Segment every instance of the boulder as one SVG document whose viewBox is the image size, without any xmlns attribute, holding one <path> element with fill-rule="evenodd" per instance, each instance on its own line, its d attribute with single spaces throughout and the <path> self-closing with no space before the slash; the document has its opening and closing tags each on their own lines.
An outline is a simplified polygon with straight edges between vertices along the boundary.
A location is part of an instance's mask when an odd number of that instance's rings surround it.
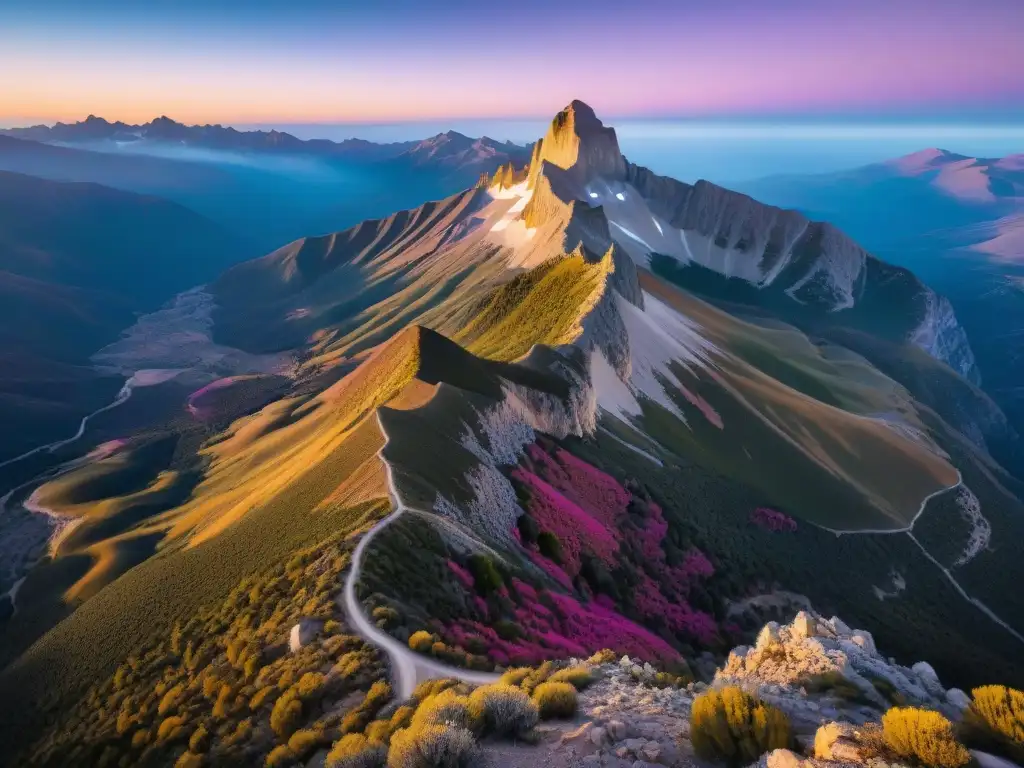
<svg viewBox="0 0 1024 768">
<path fill-rule="evenodd" d="M 952 688 L 945 692 L 945 701 L 950 705 L 961 711 L 963 711 L 970 707 L 971 703 L 971 699 L 963 690 L 956 688 Z"/>
<path fill-rule="evenodd" d="M 625 723 L 619 720 L 611 720 L 604 725 L 608 736 L 613 742 L 617 742 L 626 738 L 628 733 L 628 729 Z"/>
<path fill-rule="evenodd" d="M 831 722 L 821 726 L 815 734 L 814 745 L 814 756 L 818 759 L 836 762 L 853 763 L 863 762 L 865 758 L 864 752 L 857 740 L 856 732 L 853 726 L 848 723 Z"/>
<path fill-rule="evenodd" d="M 926 662 L 922 661 L 914 664 L 911 669 L 917 676 L 923 688 L 930 694 L 940 699 L 945 698 L 945 689 L 941 684 L 937 674 L 931 665 Z"/>
<path fill-rule="evenodd" d="M 790 626 L 790 632 L 792 637 L 797 638 L 807 638 L 814 637 L 817 633 L 817 622 L 815 618 L 806 611 L 800 611 L 796 616 Z"/>
<path fill-rule="evenodd" d="M 297 652 L 303 647 L 307 645 L 322 631 L 324 623 L 319 620 L 308 618 L 302 618 L 292 628 L 289 635 L 289 650 L 293 653 Z"/>
<path fill-rule="evenodd" d="M 834 615 L 829 621 L 830 625 L 837 636 L 843 637 L 848 636 L 852 633 L 852 629 L 840 618 Z"/>
<path fill-rule="evenodd" d="M 767 768 L 800 768 L 804 761 L 795 753 L 787 749 L 776 749 L 767 755 L 766 762 Z"/>
<path fill-rule="evenodd" d="M 589 732 L 589 737 L 591 742 L 596 746 L 601 746 L 606 741 L 607 735 L 606 729 L 600 726 L 592 728 Z"/>
<path fill-rule="evenodd" d="M 756 644 L 756 648 L 761 649 L 780 641 L 779 624 L 771 620 L 762 628 L 757 637 Z"/>
<path fill-rule="evenodd" d="M 864 651 L 872 655 L 876 655 L 877 651 L 873 637 L 870 632 L 863 630 L 854 630 L 850 636 L 852 642 L 864 649 Z"/>
</svg>

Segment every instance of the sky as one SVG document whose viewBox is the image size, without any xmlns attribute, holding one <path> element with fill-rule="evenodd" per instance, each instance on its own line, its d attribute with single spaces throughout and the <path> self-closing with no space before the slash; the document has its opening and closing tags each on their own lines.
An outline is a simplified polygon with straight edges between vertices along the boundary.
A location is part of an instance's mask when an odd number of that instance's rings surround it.
<svg viewBox="0 0 1024 768">
<path fill-rule="evenodd" d="M 221 0 L 2 0 L 0 14 L 0 123 L 74 121 L 91 114 L 138 123 L 165 114 L 187 123 L 358 123 L 480 118 L 547 118 L 574 97 L 588 102 L 604 117 L 734 117 L 867 115 L 888 119 L 924 115 L 987 121 L 1024 118 L 1024 0 L 596 0 L 436 1 L 412 0 L 247 0 L 238 3 Z"/>
</svg>

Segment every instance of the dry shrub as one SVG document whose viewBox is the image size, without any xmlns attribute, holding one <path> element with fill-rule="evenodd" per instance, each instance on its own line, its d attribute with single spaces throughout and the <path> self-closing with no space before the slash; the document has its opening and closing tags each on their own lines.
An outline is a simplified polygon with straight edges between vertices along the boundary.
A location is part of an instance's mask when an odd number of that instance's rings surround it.
<svg viewBox="0 0 1024 768">
<path fill-rule="evenodd" d="M 351 733 L 344 736 L 336 742 L 327 756 L 325 762 L 326 768 L 380 768 L 384 766 L 387 755 L 387 750 L 383 745 L 371 743 L 363 734 Z"/>
<path fill-rule="evenodd" d="M 613 651 L 609 649 L 602 649 L 591 656 L 587 661 L 590 665 L 598 665 L 612 663 L 618 660 L 618 655 Z"/>
<path fill-rule="evenodd" d="M 538 708 L 524 691 L 512 685 L 498 683 L 482 686 L 473 691 L 469 698 L 471 720 L 490 733 L 497 735 L 509 735 L 524 734 L 536 725 L 538 718 Z"/>
<path fill-rule="evenodd" d="M 184 752 L 174 764 L 174 768 L 200 768 L 203 764 L 203 756 L 192 752 Z"/>
<path fill-rule="evenodd" d="M 270 723 L 272 729 L 282 741 L 286 741 L 298 727 L 303 715 L 301 702 L 293 695 L 288 693 L 277 700 L 271 712 Z"/>
<path fill-rule="evenodd" d="M 727 687 L 720 690 L 710 690 L 695 699 L 691 711 L 691 740 L 697 755 L 705 759 L 721 761 L 733 766 L 747 765 L 757 760 L 762 754 L 778 748 L 788 748 L 792 742 L 792 734 L 788 718 L 782 711 L 751 696 L 737 687 Z"/>
<path fill-rule="evenodd" d="M 548 682 L 562 682 L 571 684 L 577 691 L 582 691 L 594 681 L 594 677 L 589 667 L 581 665 L 561 669 L 557 671 L 548 678 Z"/>
<path fill-rule="evenodd" d="M 387 757 L 388 768 L 467 768 L 471 766 L 475 750 L 475 743 L 472 733 L 465 728 L 453 725 L 425 725 L 417 728 L 415 724 L 394 734 Z"/>
<path fill-rule="evenodd" d="M 523 681 L 534 671 L 529 667 L 514 667 L 506 670 L 499 679 L 499 683 L 516 686 L 520 686 Z"/>
<path fill-rule="evenodd" d="M 571 684 L 567 682 L 557 682 L 549 681 L 540 684 L 535 688 L 532 698 L 538 709 L 541 719 L 564 718 L 570 717 L 575 713 L 577 706 L 577 689 Z"/>
<path fill-rule="evenodd" d="M 1002 755 L 1018 763 L 1024 762 L 1024 692 L 998 685 L 991 685 L 975 688 L 972 692 L 973 701 L 965 714 L 964 727 L 965 739 L 982 749 Z"/>
<path fill-rule="evenodd" d="M 417 730 L 433 725 L 449 725 L 460 728 L 472 729 L 476 723 L 471 712 L 469 697 L 459 694 L 455 689 L 447 689 L 423 702 L 417 709 L 411 720 L 410 729 Z"/>
<path fill-rule="evenodd" d="M 938 712 L 909 708 L 896 707 L 886 712 L 882 719 L 882 730 L 885 745 L 900 758 L 928 768 L 958 768 L 970 762 L 971 756 L 965 747 L 956 740 L 951 722 Z"/>
<path fill-rule="evenodd" d="M 409 648 L 418 653 L 429 654 L 435 641 L 434 636 L 424 630 L 420 630 L 411 635 L 408 641 Z"/>
</svg>

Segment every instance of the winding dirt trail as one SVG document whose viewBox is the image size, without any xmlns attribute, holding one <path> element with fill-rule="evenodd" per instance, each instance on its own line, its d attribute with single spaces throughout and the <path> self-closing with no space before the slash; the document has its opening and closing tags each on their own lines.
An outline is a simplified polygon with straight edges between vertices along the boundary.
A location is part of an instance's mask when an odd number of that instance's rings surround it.
<svg viewBox="0 0 1024 768">
<path fill-rule="evenodd" d="M 398 698 L 403 699 L 410 697 L 417 683 L 424 680 L 448 677 L 456 678 L 472 684 L 484 684 L 495 682 L 500 676 L 495 673 L 472 671 L 444 664 L 412 651 L 405 645 L 378 628 L 366 617 L 356 596 L 356 589 L 366 549 L 376 535 L 407 511 L 414 511 L 402 504 L 395 486 L 391 466 L 382 456 L 383 448 L 377 454 L 385 466 L 388 488 L 394 511 L 376 524 L 362 537 L 353 554 L 351 567 L 345 581 L 343 593 L 340 600 L 348 622 L 360 637 L 383 650 L 388 656 L 392 669 L 393 684 Z M 389 439 L 378 416 L 378 425 L 385 438 L 385 448 Z"/>
<path fill-rule="evenodd" d="M 954 588 L 965 600 L 1024 644 L 1024 636 L 977 598 L 971 596 L 956 579 L 950 570 L 934 557 L 913 534 L 914 525 L 926 510 L 928 504 L 932 499 L 965 486 L 962 475 L 957 469 L 958 481 L 954 485 L 937 490 L 924 498 L 917 513 L 908 525 L 902 528 L 887 530 L 861 530 L 857 531 L 832 529 L 824 526 L 818 526 L 838 536 L 851 535 L 874 535 L 905 534 L 912 540 L 926 558 L 939 569 Z"/>
<path fill-rule="evenodd" d="M 51 453 L 80 439 L 84 434 L 89 421 L 100 414 L 124 404 L 131 396 L 133 388 L 133 379 L 129 378 L 118 392 L 113 401 L 83 417 L 75 434 L 70 437 L 39 446 L 22 454 L 0 462 L 0 468 L 10 465 L 29 457 L 46 451 Z"/>
</svg>

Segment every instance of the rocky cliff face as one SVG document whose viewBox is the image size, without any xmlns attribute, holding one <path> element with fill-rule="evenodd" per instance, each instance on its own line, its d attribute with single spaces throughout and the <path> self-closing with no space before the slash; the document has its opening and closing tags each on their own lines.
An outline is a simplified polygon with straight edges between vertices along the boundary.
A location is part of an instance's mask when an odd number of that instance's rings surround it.
<svg viewBox="0 0 1024 768">
<path fill-rule="evenodd" d="M 749 197 L 701 180 L 691 186 L 627 162 L 620 152 L 614 130 L 604 126 L 588 106 L 576 100 L 556 116 L 542 142 L 535 146 L 528 184 L 535 191 L 527 212 L 531 227 L 557 216 L 586 225 L 582 243 L 601 252 L 613 241 L 640 266 L 647 266 L 652 253 L 670 256 L 683 265 L 696 265 L 728 278 L 737 278 L 767 294 L 777 295 L 803 315 L 818 313 L 830 324 L 861 323 L 856 311 L 882 293 L 886 304 L 896 303 L 888 335 L 913 343 L 976 384 L 981 379 L 968 341 L 948 302 L 908 273 L 898 275 L 906 290 L 895 299 L 885 284 L 895 269 L 874 258 L 849 237 L 828 223 L 812 222 L 799 213 L 765 205 Z M 876 316 L 871 331 L 886 330 Z"/>
<path fill-rule="evenodd" d="M 929 290 L 925 295 L 926 309 L 922 322 L 912 333 L 911 340 L 914 344 L 936 358 L 945 362 L 967 380 L 976 385 L 981 384 L 981 376 L 966 334 L 958 322 L 951 304 L 947 299 Z"/>
</svg>

